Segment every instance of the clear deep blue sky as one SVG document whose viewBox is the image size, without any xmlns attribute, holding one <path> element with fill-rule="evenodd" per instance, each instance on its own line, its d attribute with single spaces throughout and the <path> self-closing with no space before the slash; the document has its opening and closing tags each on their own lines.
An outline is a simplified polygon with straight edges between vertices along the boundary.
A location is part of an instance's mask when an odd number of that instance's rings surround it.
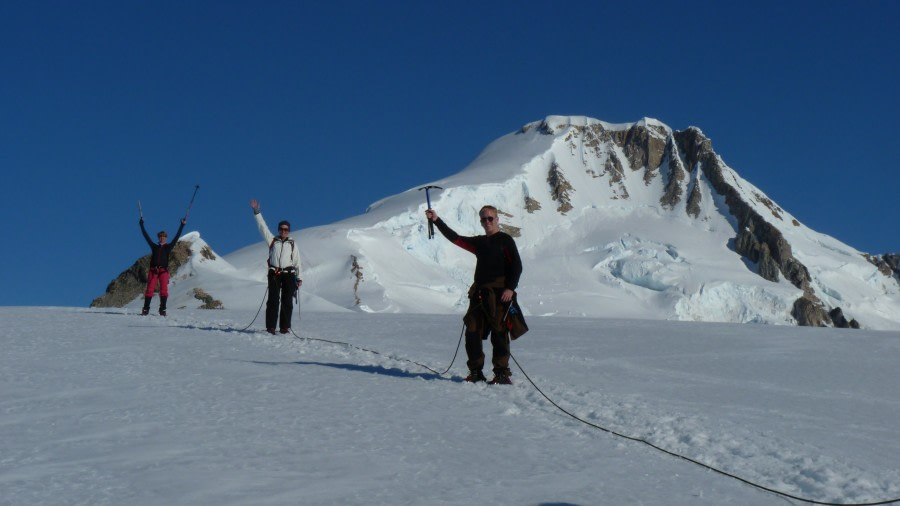
<svg viewBox="0 0 900 506">
<path fill-rule="evenodd" d="M 186 230 L 197 230 L 222 255 L 259 240 L 247 201 L 257 198 L 271 224 L 286 217 L 298 228 L 330 223 L 363 212 L 370 202 L 460 171 L 492 140 L 548 115 L 584 115 L 619 124 L 653 116 L 673 128 L 700 127 L 726 162 L 808 226 L 871 253 L 900 252 L 897 151 L 899 107 L 900 1 L 650 2 L 455 1 L 451 2 L 13 1 L 0 2 L 0 165 L 3 179 L 0 305 L 88 305 L 113 278 L 150 250 L 139 234 L 137 201 L 141 200 L 148 229 L 174 232 L 197 183 L 201 186 Z"/>
</svg>

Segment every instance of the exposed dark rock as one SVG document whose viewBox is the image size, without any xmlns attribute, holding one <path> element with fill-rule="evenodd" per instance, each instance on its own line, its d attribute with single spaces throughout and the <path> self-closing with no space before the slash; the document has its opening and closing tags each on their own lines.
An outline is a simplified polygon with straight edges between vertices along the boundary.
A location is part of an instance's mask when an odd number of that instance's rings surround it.
<svg viewBox="0 0 900 506">
<path fill-rule="evenodd" d="M 361 300 L 358 295 L 358 290 L 360 283 L 364 282 L 363 271 L 362 267 L 358 261 L 358 257 L 354 255 L 351 255 L 351 268 L 350 270 L 355 279 L 353 288 L 354 292 L 355 304 L 357 306 L 361 304 Z"/>
<path fill-rule="evenodd" d="M 778 281 L 779 277 L 779 267 L 771 255 L 766 244 L 762 244 L 761 247 L 760 256 L 758 264 L 758 272 L 760 276 L 771 281 Z"/>
<path fill-rule="evenodd" d="M 744 229 L 738 235 L 735 242 L 735 250 L 758 265 L 758 274 L 765 279 L 775 282 L 779 280 L 781 271 L 778 264 L 772 256 L 767 243 L 762 243 L 751 233 L 749 229 Z"/>
<path fill-rule="evenodd" d="M 767 246 L 770 256 L 783 276 L 796 287 L 806 290 L 810 281 L 808 269 L 793 257 L 791 247 L 777 228 L 769 223 L 746 202 L 744 202 L 737 190 L 724 177 L 722 171 L 722 162 L 713 150 L 711 142 L 697 128 L 690 128 L 674 134 L 678 146 L 688 163 L 690 171 L 698 166 L 717 193 L 723 196 L 731 214 L 737 218 L 740 231 L 735 243 L 737 252 L 755 262 L 759 262 L 763 244 Z M 768 268 L 762 271 L 771 274 Z"/>
<path fill-rule="evenodd" d="M 668 159 L 668 178 L 663 195 L 660 199 L 660 203 L 664 208 L 673 209 L 681 201 L 683 191 L 682 184 L 686 176 L 686 172 L 674 142 L 670 139 L 666 147 L 666 151 Z M 699 213 L 699 207 L 697 212 Z"/>
<path fill-rule="evenodd" d="M 691 186 L 691 190 L 686 203 L 686 213 L 694 218 L 699 217 L 701 200 L 702 200 L 698 182 L 696 178 Z"/>
<path fill-rule="evenodd" d="M 643 177 L 645 184 L 649 184 L 653 177 L 657 175 L 666 151 L 667 133 L 661 126 L 648 126 L 636 124 L 624 131 L 616 131 L 612 133 L 612 140 L 621 147 L 633 172 L 645 168 Z M 651 134 L 650 129 L 654 130 L 658 135 Z"/>
<path fill-rule="evenodd" d="M 609 175 L 609 185 L 611 186 L 615 183 L 619 184 L 620 188 L 624 190 L 623 182 L 624 178 L 624 170 L 623 165 L 614 151 L 610 151 L 609 155 L 605 162 L 604 169 Z"/>
<path fill-rule="evenodd" d="M 791 313 L 800 326 L 821 326 L 832 324 L 832 320 L 822 302 L 815 294 L 811 284 L 811 277 L 807 268 L 793 256 L 791 246 L 777 227 L 768 222 L 748 203 L 744 201 L 737 189 L 723 174 L 723 164 L 712 148 L 711 142 L 697 129 L 692 127 L 674 134 L 678 147 L 687 162 L 689 171 L 700 170 L 715 192 L 724 197 L 729 213 L 737 219 L 738 231 L 735 241 L 735 251 L 758 265 L 757 273 L 763 278 L 773 281 L 779 280 L 779 273 L 796 287 L 804 290 L 804 295 L 795 301 Z M 776 219 L 782 219 L 783 210 L 758 192 L 753 197 L 768 208 Z M 860 325 L 854 320 L 847 323 L 847 326 Z"/>
<path fill-rule="evenodd" d="M 200 309 L 223 309 L 223 303 L 220 301 L 215 299 L 199 287 L 195 287 L 193 291 L 193 297 L 205 303 L 198 308 Z"/>
<path fill-rule="evenodd" d="M 91 302 L 90 307 L 123 307 L 132 301 L 144 292 L 147 283 L 150 261 L 149 254 L 137 260 L 134 264 L 119 275 L 107 286 L 106 293 Z M 174 274 L 191 256 L 190 241 L 180 240 L 173 249 L 170 255 L 169 271 Z"/>
<path fill-rule="evenodd" d="M 505 224 L 506 223 L 502 223 L 498 226 L 500 230 L 515 238 L 521 237 L 521 228 Z"/>
<path fill-rule="evenodd" d="M 894 254 L 884 254 L 882 257 L 886 263 L 890 266 L 893 271 L 900 274 L 900 253 L 896 253 Z"/>
<path fill-rule="evenodd" d="M 774 217 L 780 220 L 783 220 L 781 213 L 783 213 L 783 209 L 776 205 L 772 200 L 757 192 L 754 192 L 754 198 L 759 202 L 768 208 L 772 213 Z"/>
<path fill-rule="evenodd" d="M 828 325 L 831 321 L 820 301 L 816 298 L 811 298 L 807 293 L 796 300 L 792 309 L 791 314 L 801 326 L 810 326 L 823 327 Z"/>
<path fill-rule="evenodd" d="M 498 216 L 502 216 L 503 219 L 499 225 L 499 229 L 504 232 L 513 237 L 521 237 L 521 228 L 506 224 L 502 221 L 514 217 L 514 215 L 499 209 L 497 210 Z"/>
<path fill-rule="evenodd" d="M 895 278 L 900 284 L 900 254 L 886 254 L 878 256 L 863 253 L 864 258 L 877 267 L 880 272 L 886 276 Z"/>
<path fill-rule="evenodd" d="M 532 214 L 536 211 L 541 209 L 541 205 L 539 201 L 528 196 L 525 196 L 525 208 L 528 213 Z"/>
<path fill-rule="evenodd" d="M 558 202 L 557 212 L 564 215 L 573 208 L 570 202 L 570 197 L 569 193 L 575 191 L 571 184 L 565 178 L 558 164 L 554 162 L 551 165 L 547 179 L 550 186 L 550 191 L 552 199 Z"/>
<path fill-rule="evenodd" d="M 849 328 L 849 323 L 843 313 L 841 307 L 834 307 L 828 314 L 833 323 L 834 326 L 840 328 Z"/>
<path fill-rule="evenodd" d="M 541 134 L 546 135 L 555 135 L 556 133 L 553 127 L 546 122 L 546 120 L 542 120 L 538 126 L 538 130 Z"/>
</svg>

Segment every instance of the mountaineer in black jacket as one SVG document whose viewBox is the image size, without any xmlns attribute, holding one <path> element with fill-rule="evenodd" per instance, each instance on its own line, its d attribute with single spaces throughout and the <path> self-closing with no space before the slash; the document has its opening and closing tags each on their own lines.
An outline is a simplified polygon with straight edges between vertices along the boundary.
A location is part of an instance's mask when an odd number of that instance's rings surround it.
<svg viewBox="0 0 900 506">
<path fill-rule="evenodd" d="M 433 209 L 426 210 L 426 217 L 435 224 L 443 235 L 454 244 L 476 255 L 477 260 L 474 276 L 474 282 L 469 291 L 470 305 L 464 318 L 466 343 L 467 363 L 470 373 L 466 381 L 473 382 L 486 381 L 482 371 L 485 357 L 481 344 L 490 333 L 492 346 L 492 361 L 494 377 L 489 384 L 510 384 L 509 349 L 510 335 L 506 317 L 513 307 L 520 312 L 515 302 L 515 293 L 522 271 L 522 264 L 515 241 L 509 234 L 500 231 L 497 209 L 492 206 L 484 206 L 479 212 L 479 219 L 486 234 L 472 237 L 461 236 L 444 223 Z"/>
</svg>

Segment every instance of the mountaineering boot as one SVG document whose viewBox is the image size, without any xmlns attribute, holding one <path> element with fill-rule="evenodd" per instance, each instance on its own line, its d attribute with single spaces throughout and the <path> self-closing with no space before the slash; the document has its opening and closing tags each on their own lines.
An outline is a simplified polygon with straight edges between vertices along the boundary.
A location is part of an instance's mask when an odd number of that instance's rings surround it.
<svg viewBox="0 0 900 506">
<path fill-rule="evenodd" d="M 481 382 L 485 382 L 486 378 L 481 370 L 471 370 L 469 375 L 465 379 L 466 382 L 476 383 Z"/>
<path fill-rule="evenodd" d="M 278 331 L 282 334 L 287 334 L 289 331 L 290 333 L 290 328 L 288 328 L 284 327 L 286 328 L 282 328 Z"/>
<path fill-rule="evenodd" d="M 276 332 L 275 328 L 267 328 L 267 332 L 273 335 L 277 333 Z"/>
<path fill-rule="evenodd" d="M 144 304 L 141 314 L 143 316 L 145 316 L 149 314 L 150 306 L 150 304 L 152 297 L 146 297 L 145 295 Z"/>
<path fill-rule="evenodd" d="M 509 369 L 494 369 L 494 378 L 487 383 L 493 385 L 495 384 L 508 385 L 512 384 L 510 377 L 510 373 Z"/>
<path fill-rule="evenodd" d="M 162 316 L 166 316 L 166 310 L 167 296 L 160 296 L 160 301 L 159 314 Z"/>
</svg>

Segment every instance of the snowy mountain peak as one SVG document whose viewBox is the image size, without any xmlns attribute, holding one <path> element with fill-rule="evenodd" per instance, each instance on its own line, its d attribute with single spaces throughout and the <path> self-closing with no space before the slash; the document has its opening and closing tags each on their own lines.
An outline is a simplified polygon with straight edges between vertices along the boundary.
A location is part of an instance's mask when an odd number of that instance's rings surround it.
<svg viewBox="0 0 900 506">
<path fill-rule="evenodd" d="M 502 229 L 516 238 L 525 268 L 519 289 L 520 304 L 532 314 L 849 326 L 856 320 L 869 328 L 900 328 L 900 277 L 851 247 L 809 229 L 727 165 L 698 127 L 676 131 L 656 119 L 645 118 L 633 123 L 614 124 L 583 116 L 546 116 L 490 143 L 470 165 L 450 177 L 426 183 L 444 187 L 431 193 L 432 206 L 460 235 L 480 235 L 476 212 L 486 203 L 498 207 Z M 304 291 L 322 307 L 379 312 L 453 312 L 465 309 L 475 258 L 439 237 L 432 241 L 425 238 L 425 193 L 413 188 L 370 205 L 365 214 L 336 223 L 300 231 L 299 242 L 304 261 Z M 235 274 L 222 269 L 217 275 L 263 284 L 265 246 L 260 242 L 227 256 Z M 235 305 L 247 297 L 232 297 Z"/>
</svg>

